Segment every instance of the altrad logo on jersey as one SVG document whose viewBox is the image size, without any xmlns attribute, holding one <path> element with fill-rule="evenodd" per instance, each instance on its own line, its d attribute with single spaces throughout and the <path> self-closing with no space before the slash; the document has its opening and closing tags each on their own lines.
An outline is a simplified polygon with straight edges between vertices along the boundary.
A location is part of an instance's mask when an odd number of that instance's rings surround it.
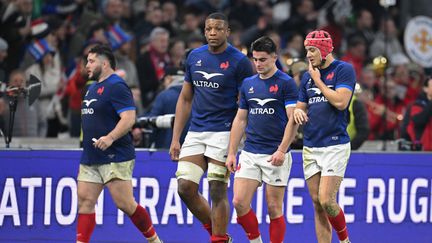
<svg viewBox="0 0 432 243">
<path fill-rule="evenodd" d="M 219 84 L 215 82 L 210 81 L 208 81 L 214 77 L 218 76 L 222 76 L 225 74 L 219 73 L 209 73 L 202 71 L 195 71 L 195 73 L 198 73 L 202 75 L 205 80 L 194 80 L 193 83 L 195 86 L 200 87 L 212 88 L 216 89 L 219 88 Z"/>
<path fill-rule="evenodd" d="M 90 114 L 94 114 L 94 112 L 93 108 L 89 108 L 90 104 L 97 101 L 97 99 L 92 99 L 88 100 L 83 100 L 84 105 L 88 108 L 82 108 L 81 110 L 81 114 L 83 115 Z"/>
<path fill-rule="evenodd" d="M 272 98 L 262 99 L 256 98 L 252 98 L 248 100 L 258 102 L 256 103 L 262 107 L 256 108 L 250 108 L 250 109 L 249 113 L 254 115 L 269 114 L 274 114 L 275 112 L 274 108 L 271 107 L 267 108 L 261 108 L 268 103 L 273 101 L 277 101 L 277 99 Z"/>
</svg>

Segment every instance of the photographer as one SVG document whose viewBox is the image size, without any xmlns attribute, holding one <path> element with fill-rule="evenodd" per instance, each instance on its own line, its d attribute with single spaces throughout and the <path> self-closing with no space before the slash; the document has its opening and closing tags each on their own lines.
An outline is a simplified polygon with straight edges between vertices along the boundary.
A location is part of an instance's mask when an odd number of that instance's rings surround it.
<svg viewBox="0 0 432 243">
<path fill-rule="evenodd" d="M 409 107 L 405 115 L 404 124 L 402 128 L 402 137 L 412 142 L 411 150 L 417 150 L 432 151 L 432 77 L 429 76 L 425 79 L 423 87 L 424 92 L 420 94 L 416 101 Z"/>
<path fill-rule="evenodd" d="M 157 118 L 162 119 L 162 116 L 168 114 L 175 114 L 175 108 L 181 90 L 184 77 L 184 72 L 177 68 L 167 68 L 165 71 L 166 73 L 163 79 L 163 85 L 165 89 L 157 95 L 150 111 L 145 117 L 146 119 L 141 119 L 140 126 L 150 132 L 150 136 L 145 139 L 148 134 L 144 134 L 144 147 L 152 147 L 160 149 L 169 149 L 172 137 L 172 120 L 170 120 L 164 126 L 158 125 Z M 189 126 L 188 123 L 185 127 L 185 131 L 183 132 L 181 142 L 183 142 L 187 130 Z M 136 139 L 137 133 L 136 128 L 134 132 Z M 165 119 L 173 119 L 166 115 Z"/>
</svg>

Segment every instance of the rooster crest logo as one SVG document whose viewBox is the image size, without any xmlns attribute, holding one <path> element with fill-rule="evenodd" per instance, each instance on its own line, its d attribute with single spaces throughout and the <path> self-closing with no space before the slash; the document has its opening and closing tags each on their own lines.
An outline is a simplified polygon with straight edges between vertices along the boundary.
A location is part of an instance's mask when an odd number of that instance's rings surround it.
<svg viewBox="0 0 432 243">
<path fill-rule="evenodd" d="M 224 70 L 226 70 L 229 66 L 229 61 L 225 61 L 227 62 L 223 62 L 220 64 L 220 68 Z"/>
<path fill-rule="evenodd" d="M 326 76 L 326 80 L 332 80 L 334 76 L 334 72 L 332 72 Z"/>
<path fill-rule="evenodd" d="M 104 91 L 104 86 L 99 88 L 98 87 L 97 94 L 102 95 L 102 94 Z"/>
<path fill-rule="evenodd" d="M 278 86 L 276 83 L 275 85 L 271 85 L 269 89 L 269 92 L 275 94 L 278 92 Z"/>
</svg>

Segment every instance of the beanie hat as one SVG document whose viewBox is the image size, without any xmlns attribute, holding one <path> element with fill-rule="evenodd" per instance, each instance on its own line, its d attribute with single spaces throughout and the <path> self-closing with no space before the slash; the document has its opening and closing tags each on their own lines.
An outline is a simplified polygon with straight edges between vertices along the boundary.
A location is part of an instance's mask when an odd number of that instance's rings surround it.
<svg viewBox="0 0 432 243">
<path fill-rule="evenodd" d="M 317 30 L 310 32 L 306 37 L 304 44 L 305 47 L 310 46 L 317 48 L 320 52 L 322 60 L 325 60 L 328 55 L 333 51 L 333 44 L 332 39 L 329 33 L 325 31 L 321 30 Z"/>
</svg>

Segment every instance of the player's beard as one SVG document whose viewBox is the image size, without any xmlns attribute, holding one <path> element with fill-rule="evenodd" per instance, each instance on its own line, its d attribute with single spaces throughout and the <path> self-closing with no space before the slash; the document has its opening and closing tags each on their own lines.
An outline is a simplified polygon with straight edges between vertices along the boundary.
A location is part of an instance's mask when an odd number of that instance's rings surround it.
<svg viewBox="0 0 432 243">
<path fill-rule="evenodd" d="M 101 75 L 102 70 L 100 69 L 102 69 L 101 66 L 97 66 L 93 71 L 91 77 L 89 74 L 89 79 L 92 80 L 99 81 L 99 79 Z"/>
</svg>

